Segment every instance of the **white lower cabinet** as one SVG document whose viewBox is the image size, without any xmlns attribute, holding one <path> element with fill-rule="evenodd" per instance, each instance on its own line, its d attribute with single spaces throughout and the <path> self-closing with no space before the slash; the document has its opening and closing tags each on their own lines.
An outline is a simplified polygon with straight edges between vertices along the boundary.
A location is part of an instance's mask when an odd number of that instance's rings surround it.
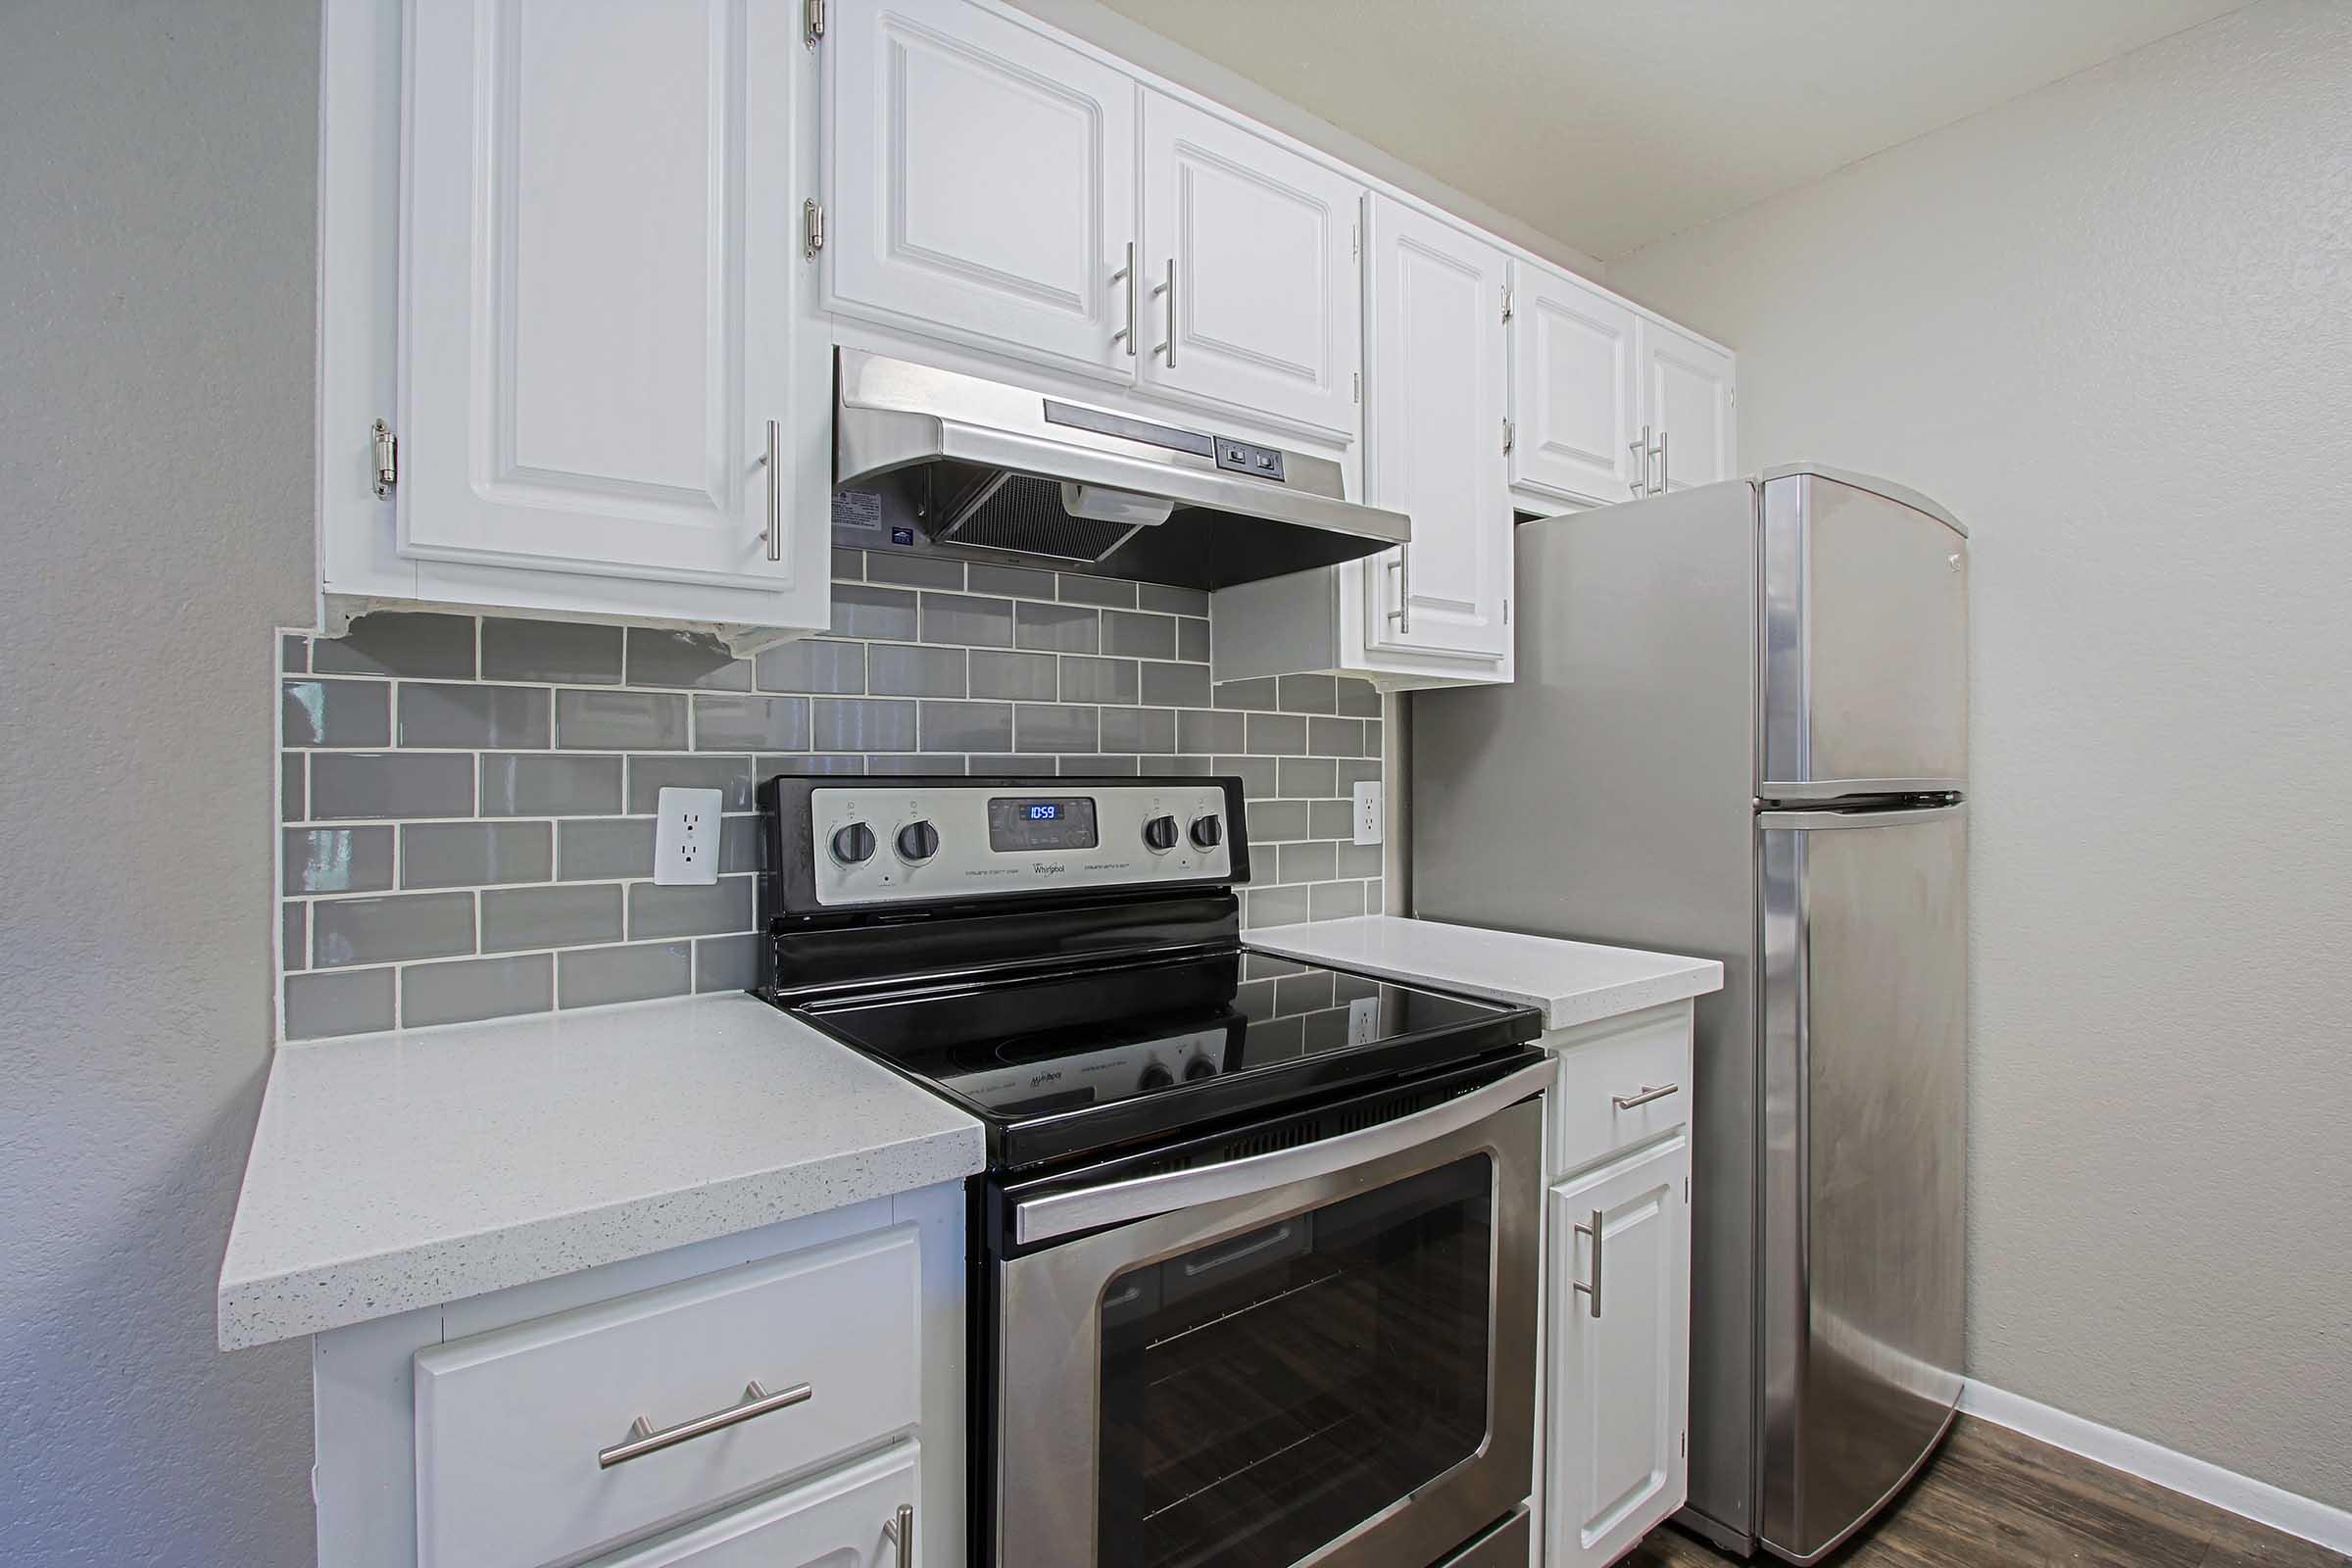
<svg viewBox="0 0 2352 1568">
<path fill-rule="evenodd" d="M 313 1342 L 318 1559 L 323 1568 L 529 1568 L 593 1563 L 599 1568 L 962 1568 L 965 1558 L 964 1480 L 965 1384 L 963 1196 L 954 1183 L 321 1334 Z"/>
<path fill-rule="evenodd" d="M 914 1560 L 920 1458 L 919 1445 L 910 1441 L 820 1481 L 738 1509 L 665 1539 L 600 1560 L 594 1568 L 895 1568 Z M 902 1531 L 909 1538 L 902 1548 Z"/>
<path fill-rule="evenodd" d="M 1679 1137 L 1552 1189 L 1548 1202 L 1549 1245 L 1557 1262 L 1550 1311 L 1552 1418 L 1548 1450 L 1546 1561 L 1553 1568 L 1597 1568 L 1616 1559 L 1680 1507 L 1686 1496 L 1690 1252 L 1687 1139 Z"/>
<path fill-rule="evenodd" d="M 1551 1096 L 1550 1188 L 1546 1199 L 1545 1431 L 1539 1485 L 1544 1568 L 1603 1568 L 1683 1508 L 1688 1493 L 1688 1402 L 1691 1259 L 1690 1116 L 1694 1004 L 1684 1001 L 1555 1032 L 1543 1041 L 1556 1055 L 1558 1079 Z"/>
</svg>

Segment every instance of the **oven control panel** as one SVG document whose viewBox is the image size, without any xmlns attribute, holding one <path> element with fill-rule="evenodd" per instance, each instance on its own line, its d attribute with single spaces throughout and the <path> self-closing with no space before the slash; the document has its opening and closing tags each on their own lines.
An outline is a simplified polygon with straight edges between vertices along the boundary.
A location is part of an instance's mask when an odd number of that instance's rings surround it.
<svg viewBox="0 0 2352 1568">
<path fill-rule="evenodd" d="M 806 805 L 811 889 L 816 904 L 829 907 L 963 899 L 968 897 L 1234 880 L 1243 824 L 1233 820 L 1240 799 L 1238 786 L 1219 778 L 1157 777 L 1111 781 L 1049 778 L 1000 781 L 882 780 L 808 787 Z"/>
</svg>

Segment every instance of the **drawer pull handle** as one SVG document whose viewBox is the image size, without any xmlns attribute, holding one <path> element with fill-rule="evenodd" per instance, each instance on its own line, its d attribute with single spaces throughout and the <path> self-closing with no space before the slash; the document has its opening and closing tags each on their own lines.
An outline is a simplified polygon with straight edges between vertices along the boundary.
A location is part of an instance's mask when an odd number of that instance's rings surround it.
<svg viewBox="0 0 2352 1568">
<path fill-rule="evenodd" d="M 1659 1087 L 1643 1086 L 1639 1094 L 1632 1096 L 1612 1096 L 1612 1102 L 1617 1110 L 1622 1111 L 1639 1107 L 1673 1095 L 1679 1092 L 1679 1085 L 1670 1084 Z"/>
<path fill-rule="evenodd" d="M 735 1405 L 657 1431 L 643 1414 L 635 1419 L 624 1442 L 598 1451 L 599 1468 L 608 1468 L 808 1400 L 812 1397 L 812 1385 L 803 1383 L 771 1395 L 756 1380 L 747 1384 L 742 1399 Z"/>
<path fill-rule="evenodd" d="M 896 1546 L 897 1568 L 915 1568 L 914 1528 L 914 1508 L 909 1504 L 900 1504 L 896 1510 L 895 1519 L 885 1526 L 884 1537 Z"/>
</svg>

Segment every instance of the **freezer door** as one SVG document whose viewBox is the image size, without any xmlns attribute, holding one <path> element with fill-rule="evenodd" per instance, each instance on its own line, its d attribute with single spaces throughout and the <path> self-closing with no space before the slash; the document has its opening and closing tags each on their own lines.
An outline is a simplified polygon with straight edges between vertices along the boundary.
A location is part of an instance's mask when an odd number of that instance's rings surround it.
<svg viewBox="0 0 2352 1568">
<path fill-rule="evenodd" d="M 1948 517 L 1863 487 L 1868 482 L 1798 471 L 1765 480 L 1761 624 L 1764 635 L 1757 796 L 1769 801 L 1816 800 L 1850 794 L 1949 791 L 1965 788 L 1967 744 L 1967 539 Z"/>
<path fill-rule="evenodd" d="M 1764 1124 L 1762 1539 L 1777 1554 L 1810 1563 L 1873 1514 L 1933 1451 L 1958 1401 L 1965 1348 L 1966 806 L 1868 812 L 1766 811 L 1757 818 L 1762 900 Z"/>
</svg>

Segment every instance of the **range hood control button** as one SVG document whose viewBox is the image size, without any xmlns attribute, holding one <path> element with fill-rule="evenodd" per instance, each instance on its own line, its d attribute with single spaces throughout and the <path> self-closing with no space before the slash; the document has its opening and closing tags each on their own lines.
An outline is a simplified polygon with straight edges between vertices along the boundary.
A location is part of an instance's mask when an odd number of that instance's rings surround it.
<svg viewBox="0 0 2352 1568">
<path fill-rule="evenodd" d="M 870 859 L 876 849 L 876 837 L 868 826 L 860 822 L 853 822 L 837 830 L 832 837 L 830 847 L 834 859 L 846 866 L 853 866 Z"/>
</svg>

